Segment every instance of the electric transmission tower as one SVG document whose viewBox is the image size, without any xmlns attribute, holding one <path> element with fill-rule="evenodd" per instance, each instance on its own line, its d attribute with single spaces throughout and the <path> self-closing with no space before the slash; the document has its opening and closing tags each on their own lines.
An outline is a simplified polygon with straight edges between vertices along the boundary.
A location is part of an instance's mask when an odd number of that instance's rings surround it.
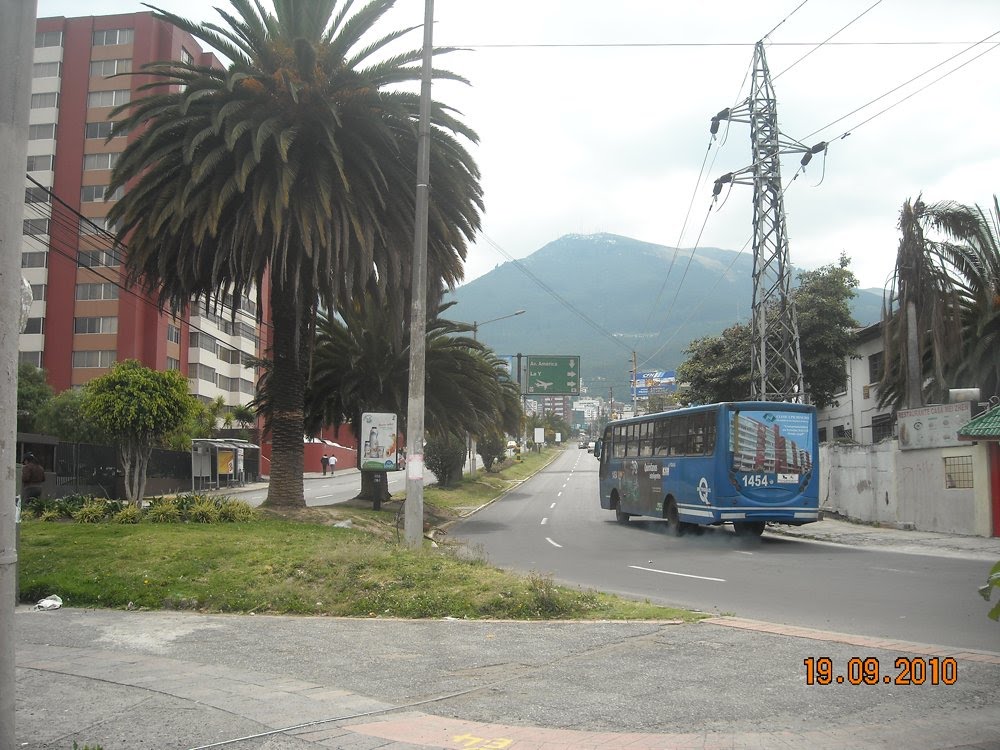
<svg viewBox="0 0 1000 750">
<path fill-rule="evenodd" d="M 791 277 L 780 165 L 780 154 L 803 153 L 802 166 L 807 165 L 813 154 L 825 150 L 826 142 L 809 147 L 785 136 L 778 128 L 777 103 L 764 52 L 763 40 L 755 45 L 752 85 L 749 97 L 738 106 L 719 112 L 712 120 L 711 134 L 717 133 L 720 121 L 750 123 L 753 164 L 740 170 L 724 175 L 715 181 L 714 195 L 718 196 L 725 184 L 746 184 L 754 187 L 753 236 L 753 255 L 752 356 L 751 365 L 752 399 L 767 401 L 806 401 L 796 311 L 790 293 Z"/>
</svg>

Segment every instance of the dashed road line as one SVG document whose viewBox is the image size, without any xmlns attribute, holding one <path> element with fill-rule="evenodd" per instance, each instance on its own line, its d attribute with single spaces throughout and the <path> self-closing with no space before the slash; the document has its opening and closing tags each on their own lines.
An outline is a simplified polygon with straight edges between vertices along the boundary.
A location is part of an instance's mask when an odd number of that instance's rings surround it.
<svg viewBox="0 0 1000 750">
<path fill-rule="evenodd" d="M 562 548 L 562 545 L 559 544 L 550 538 L 546 536 L 546 541 L 550 543 L 552 545 L 558 548 Z"/>
<path fill-rule="evenodd" d="M 546 525 L 546 524 L 549 518 L 545 517 L 541 520 L 541 525 Z"/>
<path fill-rule="evenodd" d="M 638 570 L 663 574 L 681 577 L 720 582 L 725 582 L 725 579 L 712 577 L 689 574 L 662 570 L 639 566 L 631 565 L 628 567 Z"/>
</svg>

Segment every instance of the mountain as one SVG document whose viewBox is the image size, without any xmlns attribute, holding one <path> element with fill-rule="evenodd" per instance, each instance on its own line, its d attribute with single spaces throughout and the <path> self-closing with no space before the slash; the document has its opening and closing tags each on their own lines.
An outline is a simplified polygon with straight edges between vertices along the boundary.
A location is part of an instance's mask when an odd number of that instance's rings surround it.
<svg viewBox="0 0 1000 750">
<path fill-rule="evenodd" d="M 610 234 L 581 235 L 573 234 L 556 239 L 520 261 L 506 263 L 457 289 L 446 298 L 458 302 L 444 316 L 470 323 L 488 321 L 477 329 L 477 336 L 500 354 L 580 355 L 583 384 L 603 396 L 609 386 L 624 394 L 631 376 L 632 354 L 635 350 L 640 371 L 675 369 L 684 359 L 684 351 L 693 339 L 718 334 L 737 321 L 747 321 L 752 303 L 752 254 L 715 248 L 677 249 Z M 880 319 L 882 290 L 859 290 L 852 306 L 855 318 L 864 326 Z M 523 315 L 492 321 L 524 308 Z"/>
</svg>

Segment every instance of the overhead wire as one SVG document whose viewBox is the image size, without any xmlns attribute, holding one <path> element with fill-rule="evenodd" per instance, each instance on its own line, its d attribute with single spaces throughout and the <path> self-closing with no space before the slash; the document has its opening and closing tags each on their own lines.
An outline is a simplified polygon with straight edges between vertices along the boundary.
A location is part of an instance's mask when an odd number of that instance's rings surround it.
<svg viewBox="0 0 1000 750">
<path fill-rule="evenodd" d="M 787 67 L 776 75 L 772 77 L 772 82 L 776 80 L 825 45 L 827 45 L 832 39 L 859 20 L 882 2 L 884 0 L 876 0 L 873 4 L 856 16 L 850 21 L 792 63 Z"/>
</svg>

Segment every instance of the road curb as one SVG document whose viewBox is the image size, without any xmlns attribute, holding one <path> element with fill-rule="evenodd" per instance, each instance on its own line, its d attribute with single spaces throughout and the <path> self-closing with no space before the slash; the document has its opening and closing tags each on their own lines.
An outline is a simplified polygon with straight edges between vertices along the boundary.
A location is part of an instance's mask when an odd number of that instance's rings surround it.
<svg viewBox="0 0 1000 750">
<path fill-rule="evenodd" d="M 442 528 L 447 528 L 454 524 L 471 516 L 499 500 L 511 492 L 549 466 L 563 451 L 556 451 L 554 455 L 547 461 L 530 474 L 511 486 L 504 490 L 498 495 L 464 514 L 459 514 L 459 518 L 449 522 Z"/>
</svg>

